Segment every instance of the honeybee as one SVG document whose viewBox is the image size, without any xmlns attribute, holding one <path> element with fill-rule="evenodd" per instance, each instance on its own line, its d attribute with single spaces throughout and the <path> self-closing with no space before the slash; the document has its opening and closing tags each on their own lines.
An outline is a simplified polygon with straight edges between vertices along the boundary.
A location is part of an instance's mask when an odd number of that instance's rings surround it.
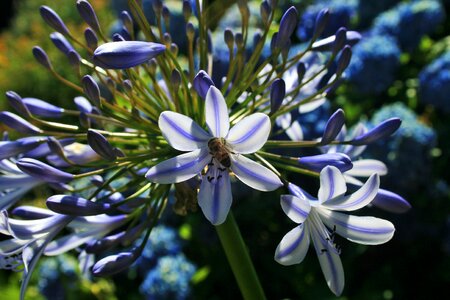
<svg viewBox="0 0 450 300">
<path fill-rule="evenodd" d="M 208 142 L 208 147 L 211 155 L 223 166 L 227 168 L 231 167 L 231 160 L 229 155 L 231 152 L 224 138 L 215 138 L 217 137 L 210 139 Z"/>
</svg>

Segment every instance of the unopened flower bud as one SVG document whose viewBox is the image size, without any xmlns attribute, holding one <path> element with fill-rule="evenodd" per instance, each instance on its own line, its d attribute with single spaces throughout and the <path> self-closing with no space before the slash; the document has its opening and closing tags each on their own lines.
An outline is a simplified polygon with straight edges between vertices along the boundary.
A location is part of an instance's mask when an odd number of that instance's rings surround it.
<svg viewBox="0 0 450 300">
<path fill-rule="evenodd" d="M 204 99 L 206 98 L 206 95 L 208 91 L 211 86 L 214 86 L 214 82 L 212 80 L 206 72 L 202 70 L 200 70 L 194 78 L 193 84 L 194 88 L 199 96 Z"/>
<path fill-rule="evenodd" d="M 262 1 L 260 8 L 260 12 L 262 20 L 264 24 L 264 25 L 268 25 L 270 13 L 271 13 L 271 9 L 269 3 L 265 0 L 266 1 Z"/>
<path fill-rule="evenodd" d="M 49 59 L 47 54 L 42 48 L 38 46 L 34 46 L 32 50 L 32 52 L 34 56 L 37 61 L 38 62 L 46 68 L 50 70 L 52 69 L 52 66 Z"/>
<path fill-rule="evenodd" d="M 41 6 L 40 9 L 40 13 L 45 22 L 54 29 L 59 32 L 65 35 L 69 35 L 70 34 L 68 29 L 62 20 L 57 13 L 47 6 Z"/>
<path fill-rule="evenodd" d="M 38 116 L 45 117 L 57 118 L 61 117 L 64 111 L 64 109 L 60 107 L 54 105 L 42 100 L 35 98 L 23 98 L 23 102 L 31 113 Z"/>
<path fill-rule="evenodd" d="M 336 73 L 338 76 L 342 74 L 348 66 L 350 62 L 352 55 L 351 47 L 347 45 L 346 45 L 341 52 L 341 53 L 338 59 L 337 64 Z"/>
<path fill-rule="evenodd" d="M 16 130 L 18 132 L 26 134 L 35 134 L 42 133 L 42 130 L 32 124 L 19 116 L 13 113 L 5 111 L 1 112 L 0 113 L 0 122 L 4 124 L 12 129 Z"/>
<path fill-rule="evenodd" d="M 275 79 L 271 86 L 270 93 L 270 99 L 271 107 L 270 114 L 272 114 L 276 112 L 280 107 L 284 99 L 286 91 L 286 87 L 284 79 L 278 78 L 276 79 Z"/>
<path fill-rule="evenodd" d="M 171 75 L 171 82 L 177 91 L 181 83 L 181 76 L 180 72 L 176 69 L 173 69 Z"/>
<path fill-rule="evenodd" d="M 88 143 L 95 152 L 105 159 L 111 161 L 113 161 L 117 158 L 114 149 L 104 136 L 95 130 L 89 129 L 87 135 L 87 139 Z"/>
<path fill-rule="evenodd" d="M 86 43 L 89 49 L 94 50 L 98 47 L 98 39 L 96 34 L 91 28 L 87 28 L 84 32 L 84 36 L 86 41 Z"/>
<path fill-rule="evenodd" d="M 84 0 L 78 0 L 76 5 L 78 10 L 79 14 L 82 18 L 94 31 L 99 32 L 100 32 L 100 27 L 98 19 L 95 12 L 93 8 L 89 2 Z"/>
<path fill-rule="evenodd" d="M 137 41 L 123 41 L 121 42 L 115 42 L 103 44 L 94 51 L 94 56 L 93 60 L 95 64 L 103 68 L 110 69 L 124 69 L 134 67 L 150 60 L 165 51 L 166 47 L 162 44 L 149 42 Z"/>
<path fill-rule="evenodd" d="M 13 91 L 7 91 L 6 94 L 6 96 L 8 100 L 10 105 L 19 113 L 24 116 L 30 117 L 30 112 L 29 110 L 23 101 L 23 100 L 18 94 Z"/>
<path fill-rule="evenodd" d="M 90 216 L 95 215 L 102 214 L 106 212 L 111 208 L 110 204 L 106 203 L 101 203 L 90 201 L 81 197 L 65 195 L 54 195 L 47 199 L 46 204 L 49 209 L 57 213 L 68 215 L 77 216 Z"/>
<path fill-rule="evenodd" d="M 315 40 L 319 38 L 319 37 L 325 29 L 328 23 L 329 17 L 330 14 L 328 9 L 323 9 L 317 14 L 315 22 L 315 26 L 312 38 L 312 40 Z"/>
<path fill-rule="evenodd" d="M 95 264 L 92 268 L 92 272 L 94 276 L 106 276 L 115 274 L 129 267 L 138 257 L 137 250 L 133 249 L 132 251 L 128 252 L 122 252 L 118 254 L 108 256 L 95 263 Z"/>
<path fill-rule="evenodd" d="M 100 90 L 97 84 L 93 78 L 89 75 L 85 75 L 82 79 L 82 84 L 84 93 L 85 93 L 89 100 L 91 100 L 96 106 L 100 106 L 101 102 L 100 94 Z"/>
<path fill-rule="evenodd" d="M 387 137 L 394 133 L 399 128 L 401 124 L 401 120 L 398 118 L 390 118 L 377 125 L 376 127 L 365 133 L 357 137 L 350 142 L 350 144 L 355 145 L 364 145 L 375 142 L 382 139 Z"/>
<path fill-rule="evenodd" d="M 324 168 L 327 166 L 333 166 L 337 168 L 342 172 L 350 170 L 353 166 L 350 158 L 346 154 L 340 153 L 327 153 L 325 154 L 316 155 L 310 156 L 305 156 L 298 159 L 299 165 L 305 168 L 316 172 L 320 172 Z"/>
<path fill-rule="evenodd" d="M 344 112 L 342 109 L 338 109 L 328 120 L 320 142 L 322 145 L 326 145 L 332 142 L 337 136 L 341 130 L 345 122 L 345 117 Z"/>
<path fill-rule="evenodd" d="M 182 10 L 184 18 L 186 22 L 188 21 L 192 13 L 192 7 L 189 0 L 184 0 L 183 3 Z"/>
<path fill-rule="evenodd" d="M 297 25 L 298 21 L 298 13 L 295 7 L 291 6 L 284 14 L 281 19 L 275 47 L 280 48 L 280 49 L 285 46 L 285 45 L 290 38 Z"/>
<path fill-rule="evenodd" d="M 66 55 L 72 50 L 74 50 L 73 46 L 71 44 L 61 33 L 57 32 L 54 32 L 50 34 L 50 38 L 55 46 L 64 54 Z"/>
<path fill-rule="evenodd" d="M 35 177 L 44 181 L 53 182 L 61 182 L 66 183 L 71 181 L 74 179 L 74 175 L 57 169 L 38 160 L 30 158 L 22 158 L 16 163 L 19 169 L 31 176 Z"/>
<path fill-rule="evenodd" d="M 234 45 L 234 35 L 231 29 L 227 28 L 226 28 L 224 32 L 224 40 L 229 49 L 233 49 Z"/>
<path fill-rule="evenodd" d="M 195 30 L 194 25 L 190 22 L 189 21 L 186 25 L 186 32 L 187 38 L 191 41 L 193 41 L 195 34 Z"/>
</svg>

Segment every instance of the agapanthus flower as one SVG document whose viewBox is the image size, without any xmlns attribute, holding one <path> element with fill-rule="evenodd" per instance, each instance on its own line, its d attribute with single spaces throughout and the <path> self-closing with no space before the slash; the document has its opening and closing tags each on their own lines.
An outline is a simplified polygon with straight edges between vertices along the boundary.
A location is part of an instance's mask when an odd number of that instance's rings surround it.
<svg viewBox="0 0 450 300">
<path fill-rule="evenodd" d="M 230 176 L 228 169 L 232 171 L 237 178 L 252 188 L 263 191 L 271 191 L 281 186 L 282 182 L 272 171 L 242 155 L 253 153 L 260 149 L 268 139 L 271 125 L 267 115 L 260 113 L 255 113 L 242 119 L 230 129 L 230 124 L 226 102 L 220 91 L 216 87 L 211 86 L 206 96 L 205 105 L 205 116 L 208 132 L 203 129 L 190 118 L 176 112 L 166 111 L 160 115 L 158 124 L 164 137 L 173 148 L 182 151 L 191 151 L 160 163 L 149 170 L 145 177 L 153 182 L 162 183 L 175 183 L 187 180 L 202 172 L 203 168 L 208 167 L 202 177 L 202 181 L 198 195 L 198 202 L 207 219 L 214 225 L 218 225 L 224 222 L 231 206 L 232 200 Z"/>
<path fill-rule="evenodd" d="M 365 217 L 348 215 L 340 211 L 353 211 L 361 208 L 369 204 L 377 194 L 379 186 L 379 176 L 375 174 L 371 176 L 361 188 L 352 194 L 346 195 L 347 190 L 344 177 L 337 168 L 330 166 L 323 169 L 320 174 L 320 187 L 317 198 L 313 197 L 299 187 L 290 182 L 289 187 L 290 195 L 281 195 L 281 202 L 282 209 L 290 219 L 299 225 L 285 235 L 278 246 L 275 253 L 275 260 L 284 265 L 291 265 L 301 263 L 305 257 L 311 240 L 313 244 L 326 280 L 329 287 L 334 294 L 340 295 L 344 287 L 344 273 L 342 264 L 339 256 L 340 250 L 334 242 L 335 233 L 353 242 L 368 245 L 375 245 L 385 243 L 391 239 L 395 230 L 393 224 L 388 221 L 372 217 Z"/>
</svg>

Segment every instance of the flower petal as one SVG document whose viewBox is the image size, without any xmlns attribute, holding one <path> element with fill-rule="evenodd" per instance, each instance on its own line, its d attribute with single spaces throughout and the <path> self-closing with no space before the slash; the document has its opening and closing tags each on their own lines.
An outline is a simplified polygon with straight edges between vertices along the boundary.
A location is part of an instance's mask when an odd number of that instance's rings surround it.
<svg viewBox="0 0 450 300">
<path fill-rule="evenodd" d="M 246 154 L 253 153 L 260 149 L 264 145 L 267 140 L 270 133 L 271 126 L 270 119 L 268 116 L 262 113 L 256 113 L 242 119 L 234 126 L 230 130 L 226 139 L 228 143 L 232 145 L 233 150 L 237 153 L 241 153 Z"/>
<path fill-rule="evenodd" d="M 290 231 L 283 237 L 276 250 L 274 258 L 277 262 L 283 265 L 291 265 L 301 263 L 306 255 L 309 247 L 310 242 L 309 233 L 307 229 L 305 224 L 301 224 Z"/>
<path fill-rule="evenodd" d="M 206 123 L 208 127 L 211 134 L 215 137 L 224 137 L 228 134 L 229 128 L 229 118 L 227 105 L 223 96 L 221 92 L 215 86 L 211 86 L 208 91 L 206 96 L 205 105 L 205 115 Z"/>
<path fill-rule="evenodd" d="M 162 162 L 153 167 L 146 173 L 145 177 L 152 182 L 165 184 L 181 182 L 189 179 L 201 172 L 201 171 L 208 163 L 211 159 L 211 156 L 206 149 L 199 149 L 188 153 L 182 154 Z"/>
<path fill-rule="evenodd" d="M 219 173 L 222 177 L 211 180 L 208 180 L 204 175 L 198 196 L 198 203 L 207 219 L 214 225 L 221 225 L 225 220 L 231 207 L 232 201 L 231 184 L 228 172 L 224 171 Z"/>
<path fill-rule="evenodd" d="M 318 194 L 319 203 L 323 203 L 331 199 L 339 196 L 345 194 L 346 190 L 347 190 L 345 180 L 341 173 L 336 167 L 332 166 L 324 167 L 320 173 L 320 188 Z"/>
<path fill-rule="evenodd" d="M 174 112 L 166 111 L 160 114 L 158 124 L 164 137 L 171 146 L 176 149 L 182 151 L 192 151 L 204 147 L 207 141 L 212 137 L 195 122 L 190 118 L 184 115 Z"/>
<path fill-rule="evenodd" d="M 377 194 L 379 189 L 380 181 L 378 174 L 373 174 L 366 182 L 364 185 L 355 192 L 350 195 L 335 198 L 323 203 L 323 206 L 331 209 L 336 210 L 351 211 L 359 209 L 367 205 L 374 199 Z"/>
<path fill-rule="evenodd" d="M 304 222 L 308 216 L 311 209 L 311 206 L 307 200 L 291 195 L 282 195 L 280 199 L 281 205 L 283 210 L 288 217 L 293 221 L 299 224 Z"/>
<path fill-rule="evenodd" d="M 346 175 L 354 176 L 359 177 L 368 177 L 374 173 L 376 173 L 380 175 L 380 176 L 385 175 L 386 175 L 388 171 L 386 165 L 382 162 L 378 160 L 372 159 L 363 159 L 359 160 L 353 161 L 353 168 L 350 170 L 346 171 Z"/>
<path fill-rule="evenodd" d="M 270 191 L 274 190 L 283 185 L 281 181 L 277 175 L 267 168 L 247 158 L 242 155 L 230 155 L 231 159 L 231 169 L 235 174 L 237 178 L 247 185 L 255 189 L 262 191 Z"/>
<path fill-rule="evenodd" d="M 326 280 L 327 284 L 332 292 L 337 296 L 341 294 L 343 290 L 345 281 L 343 268 L 339 253 L 332 244 L 322 236 L 320 234 L 321 231 L 325 230 L 325 228 L 321 229 L 317 228 L 313 225 L 310 230 L 311 230 L 311 236 L 321 268 Z M 324 227 L 322 223 L 316 224 Z"/>
<path fill-rule="evenodd" d="M 381 219 L 373 217 L 365 217 L 349 215 L 343 213 L 330 211 L 325 209 L 319 209 L 318 211 L 323 222 L 330 228 L 336 228 L 336 233 L 353 242 L 368 245 L 375 245 L 385 243 L 391 239 L 395 230 L 394 226 L 391 222 Z"/>
</svg>

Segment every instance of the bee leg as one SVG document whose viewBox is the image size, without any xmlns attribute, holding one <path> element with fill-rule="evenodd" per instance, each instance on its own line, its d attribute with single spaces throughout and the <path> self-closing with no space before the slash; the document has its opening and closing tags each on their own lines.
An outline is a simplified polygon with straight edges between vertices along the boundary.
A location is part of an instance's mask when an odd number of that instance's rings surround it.
<svg viewBox="0 0 450 300">
<path fill-rule="evenodd" d="M 209 161 L 208 166 L 213 166 L 214 165 L 213 162 L 214 157 L 212 157 L 210 163 Z M 210 154 L 212 155 L 211 151 Z"/>
</svg>

